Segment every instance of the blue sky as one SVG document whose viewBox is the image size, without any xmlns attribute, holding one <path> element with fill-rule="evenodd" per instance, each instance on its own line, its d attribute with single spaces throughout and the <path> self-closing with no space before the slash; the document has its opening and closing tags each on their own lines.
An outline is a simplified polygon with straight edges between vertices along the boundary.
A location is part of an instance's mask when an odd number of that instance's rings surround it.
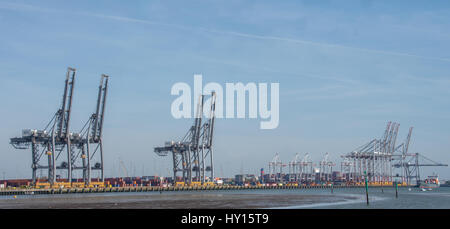
<svg viewBox="0 0 450 229">
<path fill-rule="evenodd" d="M 170 106 L 175 97 L 170 95 L 171 86 L 178 81 L 193 84 L 193 74 L 202 73 L 204 82 L 232 83 L 239 82 L 280 82 L 280 126 L 274 130 L 259 130 L 259 120 L 222 119 L 217 121 L 215 159 L 217 176 L 230 176 L 240 172 L 255 173 L 278 153 L 284 162 L 291 160 L 297 153 L 309 153 L 317 162 L 328 151 L 332 159 L 340 162 L 340 156 L 382 134 L 388 120 L 401 123 L 399 137 L 402 142 L 410 126 L 415 126 L 410 150 L 450 164 L 450 3 L 446 1 L 359 1 L 329 1 L 132 1 L 71 1 L 0 1 L 0 117 L 2 121 L 0 150 L 1 154 L 0 169 L 8 177 L 30 177 L 31 156 L 29 151 L 14 150 L 9 144 L 9 137 L 18 136 L 23 128 L 43 128 L 57 109 L 61 100 L 65 70 L 69 65 L 78 69 L 72 124 L 74 130 L 80 129 L 94 109 L 97 85 L 100 74 L 105 73 L 111 75 L 105 127 L 106 176 L 122 176 L 118 163 L 119 158 L 124 161 L 131 175 L 151 174 L 168 175 L 171 159 L 157 157 L 152 148 L 162 144 L 167 140 L 181 138 L 193 121 L 184 119 L 176 120 L 170 115 Z M 450 178 L 449 168 L 424 169 L 425 174 L 436 170 L 444 178 Z"/>
</svg>

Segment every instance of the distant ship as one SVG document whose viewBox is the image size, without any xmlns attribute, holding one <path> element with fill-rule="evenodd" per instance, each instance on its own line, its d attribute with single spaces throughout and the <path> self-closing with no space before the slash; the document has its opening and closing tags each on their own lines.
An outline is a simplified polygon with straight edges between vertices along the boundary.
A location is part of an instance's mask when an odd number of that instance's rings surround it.
<svg viewBox="0 0 450 229">
<path fill-rule="evenodd" d="M 421 182 L 419 187 L 422 189 L 426 189 L 430 190 L 435 188 L 439 188 L 440 187 L 440 183 L 437 175 L 431 175 L 433 176 L 428 176 L 428 178 Z"/>
</svg>

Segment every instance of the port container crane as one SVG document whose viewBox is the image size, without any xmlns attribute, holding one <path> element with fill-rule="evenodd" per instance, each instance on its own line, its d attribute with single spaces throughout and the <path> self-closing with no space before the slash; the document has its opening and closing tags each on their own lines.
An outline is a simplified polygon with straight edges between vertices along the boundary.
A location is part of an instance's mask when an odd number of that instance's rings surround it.
<svg viewBox="0 0 450 229">
<path fill-rule="evenodd" d="M 61 107 L 57 111 L 51 120 L 43 130 L 29 129 L 22 130 L 22 136 L 13 138 L 10 139 L 10 144 L 17 149 L 27 149 L 31 148 L 32 160 L 32 185 L 36 184 L 37 180 L 37 171 L 40 169 L 48 169 L 48 182 L 53 185 L 56 181 L 56 169 L 62 169 L 67 170 L 69 182 L 71 180 L 72 168 L 70 164 L 65 161 L 61 162 L 60 166 L 56 166 L 56 162 L 64 149 L 66 149 L 67 155 L 67 161 L 71 161 L 72 153 L 72 147 L 71 142 L 72 136 L 70 132 L 70 121 L 74 87 L 75 83 L 76 69 L 69 67 L 67 70 Z M 44 154 L 48 156 L 47 166 L 40 162 Z"/>
<path fill-rule="evenodd" d="M 214 180 L 213 151 L 213 139 L 215 116 L 216 93 L 212 92 L 209 99 L 210 103 L 209 117 L 204 123 L 202 119 L 205 95 L 200 95 L 194 122 L 194 124 L 180 141 L 169 141 L 162 147 L 155 147 L 154 152 L 159 156 L 166 156 L 170 153 L 172 153 L 173 163 L 173 174 L 174 182 L 178 181 L 177 176 L 181 172 L 183 182 L 190 184 L 194 182 L 205 183 L 208 178 L 209 182 Z"/>
</svg>

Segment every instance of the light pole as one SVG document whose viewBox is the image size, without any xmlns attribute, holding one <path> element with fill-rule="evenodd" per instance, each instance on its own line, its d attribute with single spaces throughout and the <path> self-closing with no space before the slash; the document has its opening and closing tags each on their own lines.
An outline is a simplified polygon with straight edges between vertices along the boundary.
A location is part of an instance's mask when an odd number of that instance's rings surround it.
<svg viewBox="0 0 450 229">
<path fill-rule="evenodd" d="M 366 171 L 364 171 L 365 183 L 366 197 L 366 201 L 368 206 L 369 205 L 369 201 L 368 188 L 368 184 L 367 175 Z"/>
</svg>

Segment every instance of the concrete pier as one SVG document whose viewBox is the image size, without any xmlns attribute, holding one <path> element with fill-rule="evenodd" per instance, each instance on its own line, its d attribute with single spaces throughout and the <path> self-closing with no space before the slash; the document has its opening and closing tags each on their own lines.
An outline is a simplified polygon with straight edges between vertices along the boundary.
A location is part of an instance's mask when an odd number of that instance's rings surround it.
<svg viewBox="0 0 450 229">
<path fill-rule="evenodd" d="M 329 185 L 299 186 L 292 186 L 285 185 L 281 186 L 171 186 L 167 187 L 151 186 L 138 186 L 116 187 L 94 188 L 71 188 L 49 189 L 6 189 L 0 190 L 0 196 L 23 195 L 34 195 L 57 194 L 92 193 L 124 192 L 157 192 L 164 191 L 162 192 L 187 191 L 195 191 L 208 190 L 212 191 L 217 190 L 251 190 L 274 189 L 331 189 L 332 187 Z M 338 186 L 334 185 L 333 189 L 348 188 L 364 188 L 364 186 L 346 186 L 342 185 Z"/>
</svg>

